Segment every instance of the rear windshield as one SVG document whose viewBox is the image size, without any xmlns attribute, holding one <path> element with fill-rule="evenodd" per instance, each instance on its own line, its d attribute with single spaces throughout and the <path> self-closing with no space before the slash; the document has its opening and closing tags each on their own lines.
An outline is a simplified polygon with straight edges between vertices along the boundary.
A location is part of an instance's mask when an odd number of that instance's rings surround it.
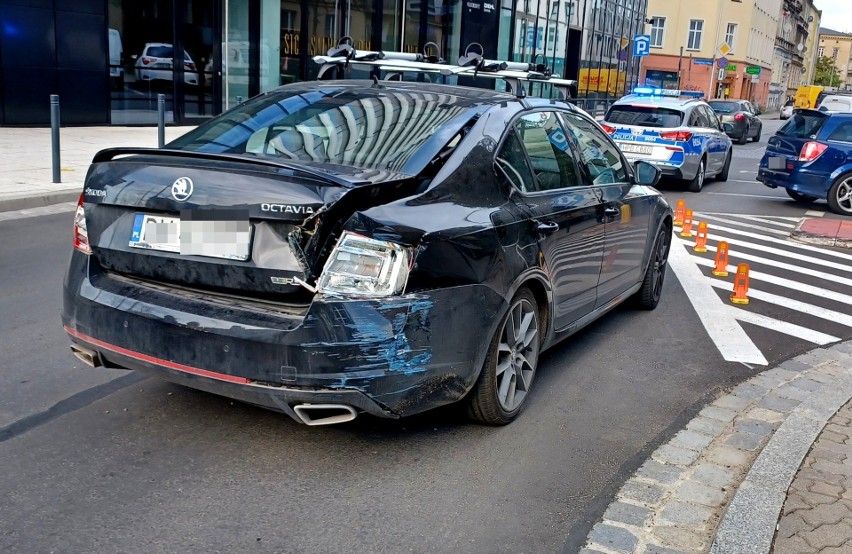
<svg viewBox="0 0 852 554">
<path fill-rule="evenodd" d="M 794 113 L 788 121 L 777 132 L 778 135 L 796 138 L 807 138 L 818 133 L 820 129 L 827 117 L 825 114 L 812 110 L 801 110 Z"/>
<path fill-rule="evenodd" d="M 322 91 L 306 91 L 264 95 L 249 101 L 170 143 L 169 147 L 204 152 L 259 156 L 288 161 L 335 165 L 402 172 L 409 161 L 428 163 L 474 116 L 477 111 L 470 106 L 452 102 L 453 97 L 443 94 L 421 92 L 391 91 L 376 94 L 329 88 Z"/>
<path fill-rule="evenodd" d="M 712 102 L 712 100 L 709 104 L 713 110 L 719 113 L 734 113 L 740 111 L 740 107 L 738 103 L 734 102 Z"/>
<path fill-rule="evenodd" d="M 166 58 L 173 58 L 173 48 L 170 46 L 153 46 L 148 48 L 146 56 L 147 55 L 151 57 Z"/>
<path fill-rule="evenodd" d="M 681 125 L 683 118 L 683 113 L 677 110 L 659 107 L 624 105 L 616 105 L 611 107 L 605 119 L 608 122 L 618 124 L 665 128 L 678 127 Z"/>
</svg>

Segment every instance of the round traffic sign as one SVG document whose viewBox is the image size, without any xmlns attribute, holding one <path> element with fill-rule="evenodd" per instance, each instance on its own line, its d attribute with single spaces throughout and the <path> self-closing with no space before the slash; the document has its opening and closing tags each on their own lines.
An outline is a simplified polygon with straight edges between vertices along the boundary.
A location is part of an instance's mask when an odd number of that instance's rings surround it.
<svg viewBox="0 0 852 554">
<path fill-rule="evenodd" d="M 729 63 L 728 59 L 724 57 L 723 57 L 719 59 L 718 59 L 716 63 L 718 67 L 723 69 L 728 67 Z"/>
</svg>

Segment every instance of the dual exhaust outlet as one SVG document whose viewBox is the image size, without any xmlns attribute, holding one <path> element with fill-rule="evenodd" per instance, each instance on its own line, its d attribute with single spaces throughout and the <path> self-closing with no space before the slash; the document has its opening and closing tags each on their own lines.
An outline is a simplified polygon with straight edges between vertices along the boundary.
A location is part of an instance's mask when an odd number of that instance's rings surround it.
<svg viewBox="0 0 852 554">
<path fill-rule="evenodd" d="M 354 420 L 357 416 L 356 410 L 351 406 L 343 404 L 320 404 L 303 403 L 294 405 L 293 409 L 298 421 L 310 426 L 329 425 L 348 422 Z M 99 353 L 76 344 L 71 344 L 71 351 L 80 360 L 87 365 L 94 368 L 103 367 L 104 363 Z"/>
</svg>

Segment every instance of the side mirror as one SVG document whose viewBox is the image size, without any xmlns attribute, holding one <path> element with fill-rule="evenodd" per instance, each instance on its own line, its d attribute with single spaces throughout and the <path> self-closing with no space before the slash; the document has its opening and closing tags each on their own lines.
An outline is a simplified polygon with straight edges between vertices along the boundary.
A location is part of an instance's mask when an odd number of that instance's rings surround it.
<svg viewBox="0 0 852 554">
<path fill-rule="evenodd" d="M 723 130 L 727 133 L 735 132 L 734 131 L 734 126 L 730 123 L 723 123 Z"/>
<path fill-rule="evenodd" d="M 634 172 L 637 184 L 649 186 L 656 186 L 660 180 L 662 174 L 659 168 L 647 162 L 639 160 L 634 163 Z"/>
<path fill-rule="evenodd" d="M 756 109 L 755 110 L 755 115 L 761 115 L 763 112 L 758 108 Z"/>
</svg>

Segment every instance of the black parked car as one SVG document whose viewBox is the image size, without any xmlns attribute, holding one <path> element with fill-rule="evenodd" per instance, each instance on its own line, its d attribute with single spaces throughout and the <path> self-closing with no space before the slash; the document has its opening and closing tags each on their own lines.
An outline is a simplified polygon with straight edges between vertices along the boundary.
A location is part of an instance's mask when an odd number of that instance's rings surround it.
<svg viewBox="0 0 852 554">
<path fill-rule="evenodd" d="M 474 418 L 492 424 L 506 424 L 520 412 L 533 382 L 540 353 L 628 299 L 649 310 L 659 302 L 672 231 L 671 208 L 654 188 L 660 171 L 642 161 L 630 166 L 612 141 L 588 115 L 570 104 L 466 87 L 403 82 L 328 81 L 288 85 L 262 95 L 206 123 L 161 149 L 110 149 L 94 158 L 76 214 L 74 249 L 64 286 L 63 322 L 77 355 L 91 365 L 145 370 L 175 382 L 283 412 L 303 423 L 322 424 L 352 420 L 360 411 L 392 419 L 465 399 Z"/>
<path fill-rule="evenodd" d="M 745 144 L 750 138 L 755 142 L 760 142 L 762 131 L 762 123 L 758 116 L 760 112 L 747 100 L 710 100 L 708 102 L 723 124 L 730 123 L 733 128 L 725 132 L 740 145 Z"/>
</svg>

